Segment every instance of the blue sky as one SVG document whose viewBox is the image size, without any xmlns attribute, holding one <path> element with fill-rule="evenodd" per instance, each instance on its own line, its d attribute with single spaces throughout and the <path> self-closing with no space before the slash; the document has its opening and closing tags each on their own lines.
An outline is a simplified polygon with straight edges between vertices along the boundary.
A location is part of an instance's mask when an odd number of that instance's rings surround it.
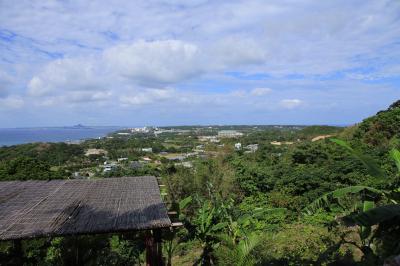
<svg viewBox="0 0 400 266">
<path fill-rule="evenodd" d="M 60 126 L 80 123 L 90 125 L 165 125 L 200 124 L 349 124 L 357 122 L 385 108 L 400 97 L 400 1 L 379 0 L 369 1 L 246 0 L 240 1 L 173 0 L 121 1 L 50 1 L 0 0 L 0 127 L 43 126 Z"/>
</svg>

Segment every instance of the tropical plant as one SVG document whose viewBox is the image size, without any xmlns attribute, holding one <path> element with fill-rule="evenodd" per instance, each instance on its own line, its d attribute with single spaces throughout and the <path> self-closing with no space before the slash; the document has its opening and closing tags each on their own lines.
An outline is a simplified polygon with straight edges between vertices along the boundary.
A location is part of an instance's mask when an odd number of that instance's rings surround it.
<svg viewBox="0 0 400 266">
<path fill-rule="evenodd" d="M 388 221 L 400 216 L 400 206 L 396 200 L 398 195 L 399 189 L 395 189 L 391 191 L 384 191 L 369 187 L 363 186 L 350 186 L 327 193 L 314 201 L 310 205 L 305 208 L 305 212 L 310 215 L 314 213 L 319 209 L 330 206 L 334 201 L 340 205 L 340 200 L 351 194 L 357 194 L 361 196 L 361 203 L 355 205 L 359 207 L 352 208 L 351 213 L 347 213 L 342 219 L 347 225 L 359 225 L 359 235 L 362 245 L 361 247 L 356 245 L 365 255 L 374 256 L 371 244 L 376 235 L 372 231 L 372 226 Z M 332 141 L 348 150 L 354 156 L 360 160 L 365 166 L 369 174 L 377 178 L 381 178 L 385 177 L 383 170 L 378 165 L 375 161 L 350 147 L 346 142 L 336 139 L 332 139 Z M 389 153 L 394 160 L 399 172 L 400 172 L 400 152 L 394 149 Z M 375 207 L 374 199 L 380 198 L 378 196 L 387 198 L 392 204 Z M 400 249 L 399 243 L 397 249 Z M 393 226 L 397 226 L 395 223 Z"/>
<path fill-rule="evenodd" d="M 233 242 L 231 236 L 225 234 L 218 236 L 221 241 L 221 245 L 217 251 L 218 253 L 219 260 L 218 264 L 225 265 L 232 265 L 243 266 L 254 265 L 256 262 L 256 260 L 252 253 L 256 247 L 259 243 L 261 238 L 259 234 L 253 232 L 244 237 L 239 240 Z"/>
<path fill-rule="evenodd" d="M 307 214 L 311 215 L 315 213 L 318 209 L 329 208 L 334 202 L 340 206 L 344 206 L 339 202 L 344 198 L 352 194 L 357 195 L 361 195 L 363 199 L 369 198 L 372 199 L 380 196 L 384 196 L 385 192 L 371 187 L 363 186 L 351 186 L 339 189 L 327 193 L 318 198 L 308 205 L 304 210 Z M 352 209 L 357 210 L 360 203 L 356 203 Z M 370 200 L 362 200 L 362 202 L 366 201 L 367 202 L 371 202 Z"/>
</svg>

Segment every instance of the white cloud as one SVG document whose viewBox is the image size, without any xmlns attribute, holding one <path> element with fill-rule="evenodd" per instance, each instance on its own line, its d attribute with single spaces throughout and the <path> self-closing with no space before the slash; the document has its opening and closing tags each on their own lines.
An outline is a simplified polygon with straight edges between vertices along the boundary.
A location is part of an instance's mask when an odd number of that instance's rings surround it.
<svg viewBox="0 0 400 266">
<path fill-rule="evenodd" d="M 71 92 L 66 94 L 64 102 L 65 101 L 71 103 L 78 103 L 97 102 L 106 101 L 110 99 L 112 95 L 112 92 L 108 91 L 73 91 Z"/>
<path fill-rule="evenodd" d="M 245 36 L 237 36 L 233 37 L 229 36 L 229 37 L 222 38 L 216 43 L 210 46 L 209 55 L 208 61 L 209 60 L 218 66 L 222 69 L 236 68 L 251 65 L 256 65 L 265 63 L 267 59 L 267 52 L 265 48 L 261 46 L 261 44 L 253 39 L 246 38 Z M 210 64 L 211 69 L 216 67 L 211 64 Z"/>
<path fill-rule="evenodd" d="M 252 94 L 250 95 L 257 96 L 262 96 L 268 94 L 272 92 L 272 89 L 268 88 L 255 88 L 253 89 L 252 89 L 250 93 Z"/>
<path fill-rule="evenodd" d="M 124 77 L 130 78 L 135 82 L 147 86 L 175 83 L 200 74 L 204 71 L 201 65 L 201 55 L 198 47 L 193 44 L 175 40 L 157 41 L 147 42 L 142 40 L 131 44 L 118 45 L 108 49 L 104 53 L 105 62 L 109 68 Z"/>
<path fill-rule="evenodd" d="M 0 98 L 6 97 L 9 93 L 9 89 L 10 87 L 13 83 L 13 79 L 9 74 L 4 71 L 3 72 L 0 68 Z"/>
<path fill-rule="evenodd" d="M 164 101 L 170 99 L 175 95 L 175 91 L 172 89 L 146 89 L 146 90 L 135 93 L 134 94 L 126 95 L 121 96 L 120 99 L 121 103 L 126 106 L 137 106 L 151 104 L 157 102 Z"/>
<path fill-rule="evenodd" d="M 58 59 L 49 63 L 28 82 L 28 95 L 36 97 L 65 94 L 69 91 L 95 91 L 104 90 L 112 87 L 120 93 L 123 93 L 124 88 L 131 88 L 132 83 L 144 88 L 164 87 L 165 85 L 174 84 L 209 73 L 220 71 L 234 67 L 241 67 L 253 64 L 263 59 L 259 49 L 254 47 L 254 42 L 246 40 L 235 40 L 237 45 L 233 46 L 222 42 L 202 50 L 192 43 L 175 40 L 149 41 L 140 40 L 129 44 L 123 44 L 114 46 L 105 50 L 96 56 Z M 267 89 L 259 89 L 254 92 L 258 95 L 267 93 Z M 145 96 L 135 96 L 133 101 L 138 101 Z M 88 102 L 95 98 L 87 97 Z"/>
<path fill-rule="evenodd" d="M 57 95 L 48 95 L 43 97 L 39 97 L 34 99 L 34 103 L 38 106 L 57 106 L 55 105 L 62 106 L 66 105 L 69 106 L 73 106 L 77 104 L 83 104 L 87 105 L 93 103 L 107 103 L 105 102 L 111 103 L 115 100 L 111 91 L 67 91 Z"/>
<path fill-rule="evenodd" d="M 303 101 L 298 99 L 283 99 L 285 100 L 281 100 L 279 103 L 280 106 L 287 109 L 293 109 L 302 105 L 303 103 Z"/>
<path fill-rule="evenodd" d="M 28 88 L 28 94 L 29 94 L 33 96 L 43 96 L 51 92 L 51 91 L 48 84 L 44 84 L 44 83 L 40 77 L 34 76 L 29 82 L 27 86 Z"/>
<path fill-rule="evenodd" d="M 359 57 L 373 54 L 380 48 L 395 42 L 399 35 L 399 29 L 397 21 L 400 8 L 398 1 L 363 1 L 362 6 L 356 1 L 344 1 L 337 3 L 322 1 L 314 2 L 304 1 L 270 1 L 266 3 L 262 0 L 220 1 L 216 2 L 198 1 L 187 3 L 176 1 L 138 1 L 126 3 L 120 0 L 112 0 L 89 4 L 77 1 L 27 3 L 23 1 L 0 2 L 0 21 L 2 27 L 18 34 L 15 38 L 21 41 L 7 47 L 19 55 L 24 54 L 20 60 L 29 60 L 33 57 L 42 57 L 47 55 L 36 51 L 62 53 L 68 56 L 85 55 L 98 50 L 104 50 L 120 42 L 127 43 L 140 39 L 158 41 L 171 39 L 193 44 L 200 49 L 214 44 L 224 62 L 231 63 L 248 62 L 263 65 L 263 69 L 276 74 L 301 73 L 305 74 L 324 73 L 341 70 L 358 64 Z M 27 46 L 27 40 L 33 40 Z"/>
<path fill-rule="evenodd" d="M 399 20 L 400 4 L 397 0 L 372 1 L 342 1 L 338 2 L 298 0 L 272 0 L 267 3 L 263 0 L 211 1 L 201 0 L 189 1 L 173 0 L 125 1 L 121 0 L 99 1 L 89 4 L 84 1 L 42 1 L 30 3 L 23 1 L 0 1 L 0 55 L 0 98 L 15 95 L 8 100 L 17 107 L 18 100 L 25 101 L 25 105 L 57 106 L 81 106 L 105 104 L 109 106 L 140 106 L 158 104 L 187 108 L 191 105 L 211 107 L 198 110 L 211 113 L 223 113 L 223 108 L 235 107 L 231 110 L 252 110 L 256 107 L 262 109 L 296 108 L 305 102 L 310 106 L 298 110 L 313 109 L 321 102 L 312 98 L 325 90 L 329 95 L 336 95 L 364 87 L 367 80 L 392 79 L 390 86 L 395 86 L 399 76 L 400 48 L 398 41 L 400 34 Z M 383 102 L 398 96 L 398 91 L 393 90 L 390 95 L 381 95 L 377 101 Z M 357 106 L 352 106 L 349 110 L 358 111 Z M 308 93 L 310 87 L 315 88 L 314 93 Z M 246 88 L 236 92 L 233 88 Z M 344 82 L 335 84 L 335 79 Z M 102 121 L 102 113 L 97 115 Z M 273 94 L 268 88 L 274 88 Z"/>
<path fill-rule="evenodd" d="M 73 59 L 68 58 L 64 59 L 59 59 L 51 62 L 44 67 L 44 69 L 31 79 L 28 84 L 28 93 L 33 96 L 42 96 L 54 93 L 57 91 L 90 90 L 95 90 L 104 89 L 107 85 L 107 83 L 102 69 L 99 69 L 91 58 L 75 58 Z"/>
<path fill-rule="evenodd" d="M 4 98 L 0 98 L 0 108 L 3 109 L 18 109 L 24 106 L 24 102 L 22 98 L 18 96 L 14 95 L 10 95 L 10 96 Z"/>
</svg>

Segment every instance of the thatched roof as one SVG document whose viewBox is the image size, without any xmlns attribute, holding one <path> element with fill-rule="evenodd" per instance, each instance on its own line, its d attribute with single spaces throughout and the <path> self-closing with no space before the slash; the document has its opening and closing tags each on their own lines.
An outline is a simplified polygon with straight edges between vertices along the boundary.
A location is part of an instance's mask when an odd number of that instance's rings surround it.
<svg viewBox="0 0 400 266">
<path fill-rule="evenodd" d="M 158 185 L 156 178 L 151 176 L 137 177 L 111 178 L 92 180 L 63 180 L 41 181 L 16 181 L 0 182 L 0 240 L 18 239 L 47 236 L 58 236 L 76 234 L 119 232 L 133 230 L 162 228 L 171 226 L 171 222 L 167 214 L 167 210 L 162 202 Z"/>
</svg>

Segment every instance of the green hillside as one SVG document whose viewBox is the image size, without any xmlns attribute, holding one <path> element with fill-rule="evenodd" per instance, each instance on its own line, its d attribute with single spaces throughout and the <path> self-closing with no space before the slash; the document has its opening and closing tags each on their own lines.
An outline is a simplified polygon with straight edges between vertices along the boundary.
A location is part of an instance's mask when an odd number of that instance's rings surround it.
<svg viewBox="0 0 400 266">
<path fill-rule="evenodd" d="M 242 137 L 216 139 L 218 128 L 213 128 L 212 141 L 200 140 L 199 135 L 206 131 L 188 127 L 186 132 L 169 130 L 167 134 L 155 136 L 143 134 L 117 136 L 96 140 L 89 140 L 78 145 L 56 144 L 31 144 L 0 148 L 0 180 L 71 178 L 73 172 L 78 171 L 94 178 L 110 178 L 118 176 L 158 175 L 165 186 L 165 201 L 169 210 L 177 212 L 184 226 L 172 232 L 164 232 L 164 257 L 173 265 L 380 265 L 400 253 L 400 215 L 399 211 L 400 193 L 400 151 L 400 102 L 396 102 L 386 109 L 350 128 L 323 126 L 302 127 L 292 126 L 248 126 L 244 127 L 236 126 L 235 130 L 244 132 Z M 80 265 L 139 265 L 143 260 L 145 252 L 142 242 L 143 235 L 134 233 L 23 240 L 23 254 L 19 259 L 26 265 L 70 265 L 71 261 Z M 0 247 L 0 265 L 9 265 L 16 260 L 13 242 L 1 242 Z M 115 162 L 118 166 L 113 171 L 105 173 L 102 167 L 106 162 Z M 85 155 L 85 151 L 100 149 L 107 154 Z M 311 140 L 320 135 L 335 135 L 317 140 Z M 152 148 L 151 152 L 141 148 Z"/>
<path fill-rule="evenodd" d="M 399 139 L 400 135 L 400 100 L 394 103 L 386 110 L 378 112 L 375 116 L 370 117 L 364 120 L 359 124 L 353 138 L 359 139 L 368 144 L 372 146 L 382 146 L 386 147 L 390 146 L 390 142 L 395 142 Z"/>
</svg>

